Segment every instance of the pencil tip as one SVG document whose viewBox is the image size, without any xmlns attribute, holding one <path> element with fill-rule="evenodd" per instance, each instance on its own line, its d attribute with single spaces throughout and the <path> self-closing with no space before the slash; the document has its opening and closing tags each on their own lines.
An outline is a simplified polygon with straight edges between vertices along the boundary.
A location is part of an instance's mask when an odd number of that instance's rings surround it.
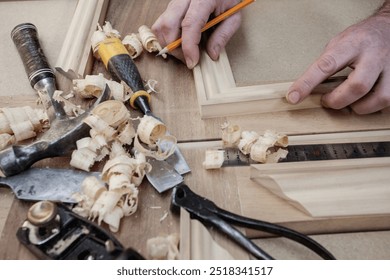
<svg viewBox="0 0 390 280">
<path fill-rule="evenodd" d="M 161 50 L 160 50 L 158 54 L 155 56 L 161 56 L 167 53 L 169 51 L 167 50 L 169 49 L 165 48 Z"/>
</svg>

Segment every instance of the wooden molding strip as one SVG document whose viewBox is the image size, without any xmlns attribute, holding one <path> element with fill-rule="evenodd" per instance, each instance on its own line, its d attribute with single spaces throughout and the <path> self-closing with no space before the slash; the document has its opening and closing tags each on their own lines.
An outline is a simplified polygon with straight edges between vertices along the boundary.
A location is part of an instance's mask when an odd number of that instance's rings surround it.
<svg viewBox="0 0 390 280">
<path fill-rule="evenodd" d="M 340 83 L 340 80 L 322 84 L 316 88 L 314 92 L 300 104 L 294 105 L 289 104 L 285 99 L 285 95 L 292 82 L 286 82 L 251 86 L 237 87 L 236 85 L 226 52 L 223 49 L 218 60 L 214 61 L 203 51 L 201 54 L 199 65 L 195 67 L 193 72 L 194 76 L 196 90 L 202 118 L 206 118 L 257 113 L 262 113 L 292 110 L 315 108 L 321 107 L 320 100 L 321 94 L 330 90 Z"/>
<path fill-rule="evenodd" d="M 303 211 L 313 217 L 357 216 L 368 215 L 390 215 L 390 190 L 389 186 L 390 178 L 390 157 L 366 158 L 361 159 L 329 160 L 301 162 L 252 165 L 250 178 L 259 184 Z M 332 134 L 322 135 L 322 142 L 318 136 L 299 136 L 291 142 L 295 144 L 334 143 L 384 141 L 390 141 L 390 130 L 384 131 Z"/>
<path fill-rule="evenodd" d="M 110 0 L 79 0 L 73 17 L 58 58 L 56 63 L 55 68 L 71 75 L 84 76 L 91 71 L 93 58 L 92 55 L 90 39 L 97 26 L 97 23 L 101 23 L 105 16 L 109 1 Z"/>
</svg>

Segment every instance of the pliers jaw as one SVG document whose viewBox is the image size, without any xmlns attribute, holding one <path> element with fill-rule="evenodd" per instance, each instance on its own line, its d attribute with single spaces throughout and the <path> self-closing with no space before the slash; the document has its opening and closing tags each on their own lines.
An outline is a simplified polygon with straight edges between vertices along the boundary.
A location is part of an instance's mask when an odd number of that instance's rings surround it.
<svg viewBox="0 0 390 280">
<path fill-rule="evenodd" d="M 189 212 L 191 219 L 196 219 L 204 223 L 208 224 L 208 222 L 215 214 L 214 212 L 217 208 L 215 204 L 211 201 L 192 192 L 188 186 L 184 184 L 177 186 L 173 189 L 172 197 L 171 210 L 176 211 L 183 208 Z"/>
</svg>

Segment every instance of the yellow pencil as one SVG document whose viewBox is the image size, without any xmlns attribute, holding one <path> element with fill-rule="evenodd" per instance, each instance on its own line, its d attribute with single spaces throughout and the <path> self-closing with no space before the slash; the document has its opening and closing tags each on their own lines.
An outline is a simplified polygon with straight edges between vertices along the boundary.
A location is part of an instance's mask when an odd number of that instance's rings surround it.
<svg viewBox="0 0 390 280">
<path fill-rule="evenodd" d="M 252 3 L 256 1 L 257 0 L 243 0 L 238 4 L 230 9 L 221 14 L 207 23 L 201 30 L 201 32 L 203 32 L 224 20 L 243 8 Z M 182 38 L 180 38 L 175 41 L 169 44 L 157 54 L 157 56 L 165 54 L 172 51 L 180 46 L 182 42 Z"/>
</svg>

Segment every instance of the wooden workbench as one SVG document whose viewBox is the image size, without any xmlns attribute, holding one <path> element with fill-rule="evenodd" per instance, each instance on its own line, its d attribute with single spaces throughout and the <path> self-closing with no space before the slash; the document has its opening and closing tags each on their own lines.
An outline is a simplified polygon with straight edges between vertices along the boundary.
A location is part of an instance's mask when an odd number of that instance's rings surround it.
<svg viewBox="0 0 390 280">
<path fill-rule="evenodd" d="M 216 202 L 220 207 L 239 214 L 243 213 L 242 197 L 246 186 L 242 175 L 247 173 L 248 169 L 228 168 L 218 171 L 206 171 L 202 169 L 203 153 L 210 141 L 220 138 L 220 125 L 227 121 L 238 124 L 247 130 L 261 131 L 270 128 L 286 133 L 296 134 L 308 132 L 309 126 L 304 123 L 315 112 L 311 110 L 208 119 L 201 119 L 192 73 L 180 62 L 172 58 L 165 60 L 145 53 L 135 61 L 144 79 L 154 79 L 158 81 L 159 93 L 153 95 L 152 107 L 156 115 L 165 121 L 171 133 L 178 137 L 182 151 L 192 169 L 191 173 L 185 176 L 185 182 L 196 192 Z M 259 195 L 257 204 L 260 212 L 265 213 L 259 217 L 272 222 L 276 221 L 315 234 L 314 238 L 320 241 L 340 259 L 390 259 L 390 222 L 389 217 L 374 217 L 378 222 L 370 227 L 370 232 L 360 232 L 358 225 L 373 220 L 366 217 L 352 221 L 351 229 L 352 233 L 337 230 L 343 221 L 319 221 L 306 217 L 301 213 L 289 206 L 284 205 L 280 199 L 263 190 Z M 179 217 L 170 212 L 170 192 L 159 194 L 145 181 L 140 188 L 140 197 L 139 208 L 135 214 L 122 220 L 120 230 L 117 236 L 124 246 L 134 248 L 144 255 L 146 254 L 146 241 L 150 238 L 179 232 Z M 8 190 L 0 189 L 0 225 L 4 224 L 0 240 L 0 259 L 35 259 L 33 255 L 17 241 L 15 233 L 26 217 L 26 213 L 31 203 L 15 200 Z M 169 0 L 158 1 L 148 0 L 141 1 L 135 0 L 124 1 L 110 0 L 106 18 L 122 35 L 137 31 L 138 27 L 144 24 L 151 26 L 165 8 Z M 371 129 L 383 129 L 389 121 L 382 116 L 353 117 L 345 112 L 326 111 L 322 113 L 330 116 L 336 125 L 344 120 L 351 120 L 351 130 L 362 130 L 369 125 Z M 268 238 L 256 241 L 280 259 L 316 258 L 300 248 L 275 238 Z M 69 158 L 43 160 L 39 165 L 68 167 Z M 313 118 L 310 126 L 323 125 L 324 131 L 333 131 L 330 123 L 321 124 L 321 119 Z M 247 256 L 228 243 L 223 241 L 235 256 L 242 258 Z M 94 63 L 93 73 L 103 73 L 109 78 L 101 63 Z M 278 205 L 280 209 L 265 209 L 263 205 Z M 297 223 L 290 223 L 286 217 L 293 216 Z M 278 215 L 278 211 L 283 211 L 283 219 Z M 318 224 L 320 230 L 312 230 Z M 326 226 L 331 225 L 331 231 Z"/>
</svg>

